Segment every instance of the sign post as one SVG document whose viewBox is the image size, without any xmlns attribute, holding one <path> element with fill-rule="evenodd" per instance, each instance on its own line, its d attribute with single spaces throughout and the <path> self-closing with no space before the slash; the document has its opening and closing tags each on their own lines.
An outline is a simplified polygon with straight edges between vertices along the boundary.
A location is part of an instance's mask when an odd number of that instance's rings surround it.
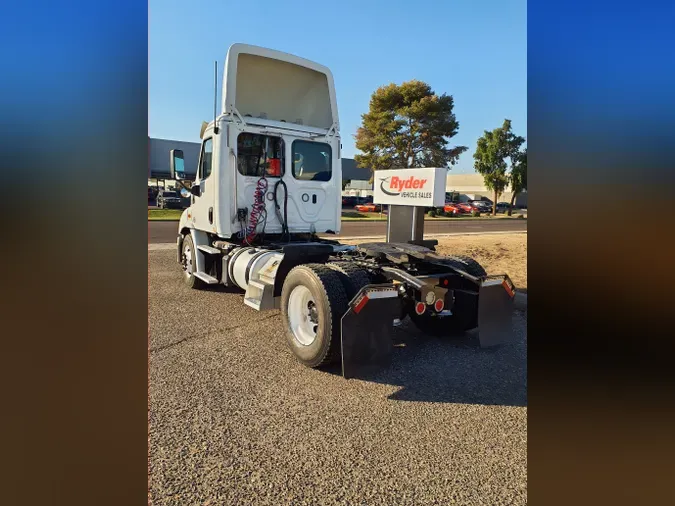
<svg viewBox="0 0 675 506">
<path fill-rule="evenodd" d="M 445 186 L 447 172 L 447 168 L 415 168 L 411 169 L 398 169 L 374 171 L 374 192 L 373 203 L 390 205 L 387 222 L 387 242 L 417 242 L 423 240 L 425 207 L 442 207 L 445 203 Z"/>
</svg>

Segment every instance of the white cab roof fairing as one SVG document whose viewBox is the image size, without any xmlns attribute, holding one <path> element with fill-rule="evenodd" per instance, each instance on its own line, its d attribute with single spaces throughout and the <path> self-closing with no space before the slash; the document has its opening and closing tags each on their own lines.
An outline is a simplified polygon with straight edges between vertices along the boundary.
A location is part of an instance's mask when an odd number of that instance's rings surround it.
<svg viewBox="0 0 675 506">
<path fill-rule="evenodd" d="M 264 112 L 267 120 L 278 121 L 283 120 L 290 124 L 296 123 L 300 119 L 302 125 L 327 130 L 333 127 L 339 132 L 339 124 L 333 76 L 328 68 L 311 61 L 286 53 L 261 47 L 243 44 L 234 44 L 228 50 L 223 79 L 222 110 L 224 114 L 239 114 L 245 121 L 249 121 L 246 114 L 258 119 Z"/>
</svg>

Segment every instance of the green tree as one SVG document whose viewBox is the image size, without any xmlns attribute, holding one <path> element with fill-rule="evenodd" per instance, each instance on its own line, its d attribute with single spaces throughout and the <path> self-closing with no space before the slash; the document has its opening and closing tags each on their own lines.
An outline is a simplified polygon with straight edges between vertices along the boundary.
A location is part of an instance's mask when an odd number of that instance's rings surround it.
<svg viewBox="0 0 675 506">
<path fill-rule="evenodd" d="M 511 216 L 514 203 L 517 195 L 523 191 L 527 190 L 527 147 L 522 151 L 520 151 L 513 157 L 511 171 L 509 176 L 512 192 L 511 200 L 508 214 Z"/>
<path fill-rule="evenodd" d="M 427 83 L 412 79 L 400 85 L 391 84 L 378 88 L 372 95 L 368 112 L 362 115 L 362 124 L 355 136 L 357 149 L 364 153 L 354 156 L 358 167 L 380 170 L 399 168 L 430 167 L 448 167 L 455 164 L 460 154 L 468 149 L 464 146 L 448 147 L 449 139 L 457 134 L 459 124 L 453 112 L 454 102 L 452 96 L 435 94 Z"/>
<path fill-rule="evenodd" d="M 351 180 L 349 179 L 343 179 L 342 182 L 342 191 L 345 191 L 346 187 L 350 184 Z"/>
<path fill-rule="evenodd" d="M 496 206 L 498 198 L 504 191 L 509 182 L 509 176 L 507 172 L 508 162 L 514 159 L 525 139 L 514 134 L 511 129 L 511 123 L 510 119 L 505 119 L 502 126 L 491 131 L 484 131 L 484 135 L 478 139 L 476 151 L 473 156 L 475 170 L 483 176 L 485 186 L 494 193 L 492 214 L 496 215 Z"/>
</svg>

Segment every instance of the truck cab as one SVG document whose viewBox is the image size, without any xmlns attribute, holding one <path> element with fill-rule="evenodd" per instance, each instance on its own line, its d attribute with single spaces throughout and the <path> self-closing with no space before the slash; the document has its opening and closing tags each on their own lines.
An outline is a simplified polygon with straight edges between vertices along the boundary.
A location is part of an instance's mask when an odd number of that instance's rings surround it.
<svg viewBox="0 0 675 506">
<path fill-rule="evenodd" d="M 225 239 L 257 234 L 336 233 L 340 232 L 341 200 L 341 163 L 339 125 L 333 77 L 328 68 L 296 56 L 274 50 L 243 44 L 233 44 L 228 52 L 224 70 L 221 114 L 208 124 L 203 124 L 201 134 L 202 142 L 197 174 L 191 190 L 191 204 L 181 218 L 181 228 L 191 228 Z"/>
</svg>

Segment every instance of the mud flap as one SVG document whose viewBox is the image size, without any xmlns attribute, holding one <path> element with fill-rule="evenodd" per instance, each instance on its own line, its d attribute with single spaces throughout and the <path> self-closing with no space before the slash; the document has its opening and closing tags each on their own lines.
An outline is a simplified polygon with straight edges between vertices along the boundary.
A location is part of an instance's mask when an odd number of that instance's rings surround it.
<svg viewBox="0 0 675 506">
<path fill-rule="evenodd" d="M 493 277 L 482 282 L 479 290 L 478 305 L 478 334 L 481 347 L 490 347 L 511 341 L 513 338 L 512 317 L 515 294 L 515 288 L 507 275 Z"/>
<path fill-rule="evenodd" d="M 400 300 L 398 296 L 398 292 L 393 284 L 379 284 L 364 286 L 352 300 L 347 311 L 341 320 L 342 373 L 345 378 L 351 378 L 365 376 L 377 370 L 388 366 L 391 361 L 393 320 L 400 317 Z"/>
</svg>

